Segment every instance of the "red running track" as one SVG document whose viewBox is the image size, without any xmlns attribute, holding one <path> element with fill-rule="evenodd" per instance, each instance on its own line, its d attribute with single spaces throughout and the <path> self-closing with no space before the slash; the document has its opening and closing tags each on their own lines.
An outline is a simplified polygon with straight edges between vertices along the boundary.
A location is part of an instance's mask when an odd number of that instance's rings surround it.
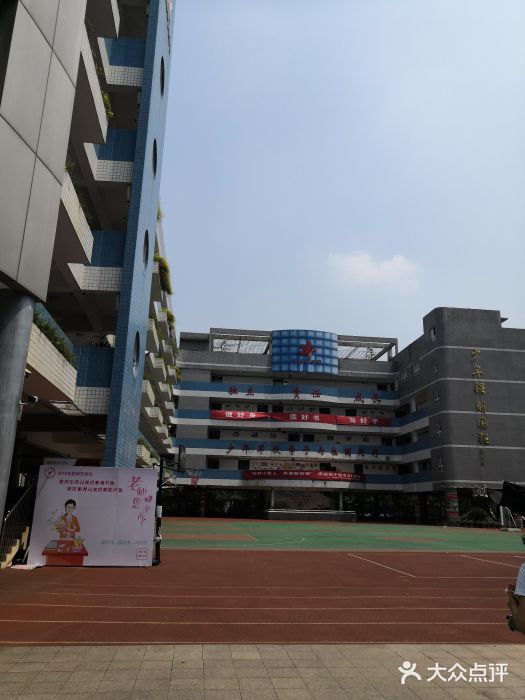
<svg viewBox="0 0 525 700">
<path fill-rule="evenodd" d="M 517 554 L 396 552 L 289 552 L 202 550 L 164 550 L 161 565 L 150 569 L 59 568 L 55 567 L 32 570 L 8 570 L 0 573 L 0 644 L 225 643 L 515 643 L 523 640 L 506 627 L 505 585 L 515 580 L 521 557 Z"/>
</svg>

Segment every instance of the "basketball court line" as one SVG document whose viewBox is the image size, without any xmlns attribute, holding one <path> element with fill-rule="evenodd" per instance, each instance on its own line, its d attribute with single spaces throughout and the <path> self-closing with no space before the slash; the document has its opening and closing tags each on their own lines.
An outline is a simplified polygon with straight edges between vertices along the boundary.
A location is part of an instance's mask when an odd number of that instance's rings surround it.
<svg viewBox="0 0 525 700">
<path fill-rule="evenodd" d="M 357 555 L 348 553 L 347 556 L 359 559 L 366 562 L 385 568 L 408 577 L 415 578 L 419 578 L 414 575 L 394 568 L 365 558 Z"/>
<path fill-rule="evenodd" d="M 434 580 L 439 579 L 441 580 L 446 579 L 506 579 L 509 577 L 501 576 L 483 576 L 479 575 L 475 576 L 439 576 L 435 575 L 429 576 L 411 574 L 375 561 L 364 558 L 357 555 L 348 553 L 347 556 L 353 557 L 375 565 L 415 579 L 430 579 Z M 506 564 L 501 564 L 505 566 L 510 566 L 515 569 L 516 565 Z M 480 561 L 491 563 L 488 560 L 478 559 Z M 447 554 L 457 554 L 448 552 Z M 467 555 L 458 555 L 462 557 Z M 475 557 L 471 557 L 469 558 L 476 559 Z M 491 562 L 495 564 L 499 562 Z"/>
<path fill-rule="evenodd" d="M 485 562 L 513 568 L 519 568 L 519 565 L 515 564 L 508 564 L 491 560 L 482 559 L 478 557 L 474 557 L 469 555 L 463 554 L 459 554 L 457 555 L 468 559 L 470 559 Z"/>
</svg>

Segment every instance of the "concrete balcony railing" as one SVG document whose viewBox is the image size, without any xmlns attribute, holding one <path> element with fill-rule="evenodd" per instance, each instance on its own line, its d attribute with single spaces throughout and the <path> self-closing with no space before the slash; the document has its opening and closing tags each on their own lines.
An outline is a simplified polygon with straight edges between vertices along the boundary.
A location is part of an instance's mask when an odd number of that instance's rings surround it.
<svg viewBox="0 0 525 700">
<path fill-rule="evenodd" d="M 155 302 L 153 304 L 153 312 L 155 320 L 156 320 L 160 335 L 159 339 L 168 340 L 170 336 L 167 314 L 162 308 L 159 303 Z"/>
<path fill-rule="evenodd" d="M 167 365 L 168 364 L 174 364 L 174 359 L 173 346 L 170 341 L 162 340 L 161 343 L 161 349 L 162 355 Z"/>
<path fill-rule="evenodd" d="M 158 434 L 163 433 L 167 428 L 164 424 L 164 419 L 161 410 L 157 407 L 147 407 L 144 409 L 147 416 L 150 427 Z"/>
<path fill-rule="evenodd" d="M 31 332 L 29 347 L 26 364 L 30 368 L 32 373 L 25 384 L 26 390 L 30 391 L 41 398 L 50 401 L 74 400 L 77 375 L 77 371 L 65 358 L 45 335 L 33 324 Z"/>
<path fill-rule="evenodd" d="M 163 302 L 164 295 L 161 284 L 159 270 L 159 263 L 156 261 L 154 261 L 152 271 L 151 297 L 153 300 Z"/>
<path fill-rule="evenodd" d="M 66 170 L 62 184 L 61 199 L 57 224 L 55 246 L 56 255 L 62 260 L 64 264 L 70 263 L 87 264 L 91 261 L 94 239 L 70 176 Z"/>
<path fill-rule="evenodd" d="M 155 404 L 155 395 L 152 387 L 150 381 L 146 380 L 143 380 L 142 385 L 142 394 L 141 403 L 144 408 L 149 407 L 153 407 Z"/>
<path fill-rule="evenodd" d="M 146 359 L 146 365 L 149 375 L 158 382 L 166 382 L 166 367 L 164 362 L 161 357 L 156 356 L 151 352 Z"/>
<path fill-rule="evenodd" d="M 145 55 L 145 41 L 140 39 L 122 37 L 117 39 L 99 38 L 98 43 L 107 85 L 121 88 L 142 88 L 144 68 L 143 70 Z M 109 35 L 99 35 L 104 38 Z"/>
<path fill-rule="evenodd" d="M 147 350 L 158 354 L 160 346 L 159 339 L 154 319 L 150 318 L 148 321 L 147 346 Z"/>
<path fill-rule="evenodd" d="M 172 397 L 171 385 L 169 383 L 163 382 L 159 382 L 158 386 L 158 390 L 162 398 L 166 401 L 170 401 Z"/>
<path fill-rule="evenodd" d="M 137 455 L 136 463 L 139 465 L 151 466 L 152 461 L 150 453 L 144 445 L 138 444 L 137 447 L 136 457 Z"/>
<path fill-rule="evenodd" d="M 122 267 L 102 267 L 69 263 L 68 267 L 74 280 L 80 291 L 85 292 L 102 293 L 120 292 L 122 275 Z"/>
</svg>

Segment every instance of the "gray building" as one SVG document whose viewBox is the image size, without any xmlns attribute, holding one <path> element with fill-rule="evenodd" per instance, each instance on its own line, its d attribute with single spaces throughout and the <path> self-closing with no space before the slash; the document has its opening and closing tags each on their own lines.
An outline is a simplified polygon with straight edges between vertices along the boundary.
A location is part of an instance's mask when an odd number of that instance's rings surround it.
<svg viewBox="0 0 525 700">
<path fill-rule="evenodd" d="M 27 475 L 46 459 L 70 459 L 74 462 L 128 467 L 146 463 L 173 450 L 169 424 L 173 409 L 171 386 L 176 377 L 174 319 L 170 307 L 171 282 L 163 251 L 159 193 L 172 41 L 172 0 L 2 0 L 0 10 L 0 276 L 0 515 L 8 489 L 13 500 Z"/>
<path fill-rule="evenodd" d="M 356 510 L 361 517 L 439 522 L 456 518 L 491 488 L 500 489 L 503 480 L 522 482 L 525 416 L 523 393 L 525 362 L 525 331 L 504 328 L 498 311 L 439 308 L 424 316 L 422 336 L 398 353 L 396 338 L 344 336 L 308 330 L 268 331 L 212 328 L 209 333 L 181 333 L 180 382 L 177 386 L 176 443 L 184 454 L 185 466 L 198 489 L 187 488 L 185 502 L 188 512 L 254 514 L 283 509 L 308 509 Z M 177 483 L 184 488 L 190 481 L 184 476 Z"/>
</svg>

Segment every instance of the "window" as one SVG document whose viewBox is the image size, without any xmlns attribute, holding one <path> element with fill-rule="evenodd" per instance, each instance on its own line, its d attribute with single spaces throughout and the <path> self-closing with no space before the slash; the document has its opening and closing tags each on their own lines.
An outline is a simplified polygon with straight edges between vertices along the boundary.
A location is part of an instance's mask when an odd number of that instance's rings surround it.
<svg viewBox="0 0 525 700">
<path fill-rule="evenodd" d="M 300 439 L 300 434 L 298 433 L 288 433 L 287 440 L 288 438 L 288 442 L 298 442 Z"/>
<path fill-rule="evenodd" d="M 346 409 L 345 410 L 345 416 L 356 416 L 357 414 L 356 409 L 354 408 L 348 408 Z"/>
<path fill-rule="evenodd" d="M 408 375 L 407 370 L 406 368 L 401 371 L 400 376 L 401 381 L 403 381 L 407 380 Z"/>
<path fill-rule="evenodd" d="M 442 429 L 440 423 L 436 423 L 435 428 L 435 433 L 437 437 L 441 437 L 442 435 Z"/>
<path fill-rule="evenodd" d="M 284 412 L 284 408 L 283 404 L 274 404 L 272 407 L 272 412 L 277 413 L 282 413 Z"/>
<path fill-rule="evenodd" d="M 206 460 L 206 467 L 209 469 L 219 469 L 219 465 L 220 461 L 218 457 L 212 457 L 208 456 Z"/>
<path fill-rule="evenodd" d="M 319 409 L 319 413 L 325 415 L 329 415 L 330 413 L 330 408 L 328 407 L 320 407 Z"/>
<path fill-rule="evenodd" d="M 310 433 L 304 433 L 303 436 L 303 442 L 314 442 L 314 434 Z"/>
<path fill-rule="evenodd" d="M 239 459 L 237 465 L 238 463 L 238 469 L 241 470 L 248 470 L 250 467 L 250 460 L 248 459 Z"/>
<path fill-rule="evenodd" d="M 257 438 L 259 434 L 257 433 L 259 432 L 252 432 L 251 435 L 252 438 Z"/>
<path fill-rule="evenodd" d="M 218 402 L 211 402 L 210 405 L 210 409 L 213 410 L 222 410 L 222 403 Z"/>
<path fill-rule="evenodd" d="M 354 470 L 356 474 L 363 474 L 363 464 L 355 464 Z"/>
<path fill-rule="evenodd" d="M 382 384 L 377 384 L 377 390 L 380 391 L 386 391 L 387 389 L 387 384 L 384 384 L 380 383 Z"/>
<path fill-rule="evenodd" d="M 442 456 L 438 456 L 437 459 L 437 470 L 440 472 L 444 472 L 444 460 Z"/>
<path fill-rule="evenodd" d="M 419 373 L 421 370 L 421 365 L 420 361 L 416 361 L 413 365 L 413 373 L 414 375 Z"/>
<path fill-rule="evenodd" d="M 431 327 L 429 330 L 429 338 L 431 342 L 435 341 L 436 337 L 436 331 L 435 327 Z"/>
<path fill-rule="evenodd" d="M 267 413 L 268 411 L 268 405 L 266 404 L 258 404 L 256 409 L 258 413 L 259 412 L 262 412 Z"/>
<path fill-rule="evenodd" d="M 433 399 L 434 403 L 438 403 L 440 399 L 440 397 L 439 392 L 437 388 L 434 388 L 433 391 Z"/>
<path fill-rule="evenodd" d="M 381 444 L 384 446 L 391 446 L 392 444 L 392 438 L 388 438 L 382 437 L 381 440 Z"/>
<path fill-rule="evenodd" d="M 218 429 L 208 428 L 208 439 L 220 439 L 220 430 Z"/>
<path fill-rule="evenodd" d="M 438 366 L 437 362 L 434 361 L 432 364 L 432 371 L 434 374 L 438 372 Z"/>
<path fill-rule="evenodd" d="M 362 440 L 363 443 L 369 443 L 369 437 L 363 437 Z"/>
<path fill-rule="evenodd" d="M 216 383 L 222 383 L 223 381 L 223 377 L 221 376 L 211 374 L 211 382 Z"/>
<path fill-rule="evenodd" d="M 332 441 L 334 440 L 334 436 L 332 435 L 327 435 L 326 438 L 327 441 Z"/>
</svg>

